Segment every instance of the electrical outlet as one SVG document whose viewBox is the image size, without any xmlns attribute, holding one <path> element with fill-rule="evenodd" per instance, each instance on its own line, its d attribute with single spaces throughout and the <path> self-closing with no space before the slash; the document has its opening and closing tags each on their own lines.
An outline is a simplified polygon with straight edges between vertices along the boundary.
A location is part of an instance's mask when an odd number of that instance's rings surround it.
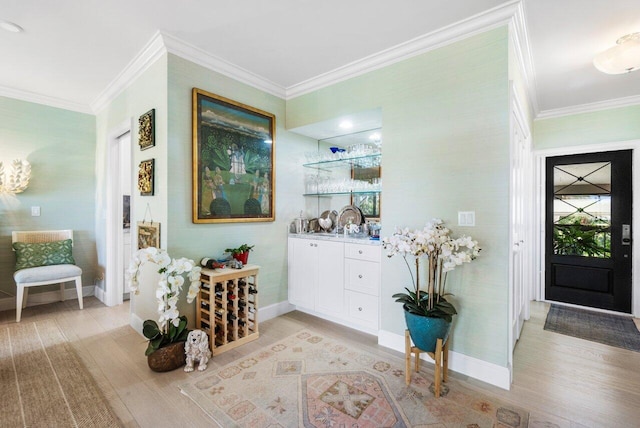
<svg viewBox="0 0 640 428">
<path fill-rule="evenodd" d="M 31 209 L 31 216 L 40 216 L 41 214 L 40 207 L 38 206 L 32 206 Z"/>
</svg>

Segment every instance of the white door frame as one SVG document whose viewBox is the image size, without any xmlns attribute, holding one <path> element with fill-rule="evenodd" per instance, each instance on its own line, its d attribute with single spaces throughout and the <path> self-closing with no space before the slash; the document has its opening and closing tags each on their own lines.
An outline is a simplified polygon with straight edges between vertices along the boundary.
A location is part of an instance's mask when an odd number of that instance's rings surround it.
<svg viewBox="0 0 640 428">
<path fill-rule="evenodd" d="M 532 299 L 534 283 L 533 269 L 534 265 L 533 255 L 532 222 L 533 217 L 530 208 L 533 204 L 533 182 L 530 177 L 533 167 L 532 137 L 530 124 L 526 119 L 522 105 L 512 82 L 510 82 L 510 105 L 509 109 L 510 131 L 510 146 L 509 225 L 509 302 L 508 306 L 509 320 L 508 346 L 509 351 L 508 362 L 510 377 L 512 382 L 513 370 L 513 355 L 515 344 L 519 337 L 520 324 L 516 318 L 520 313 L 520 308 L 515 307 L 515 301 L 518 296 L 518 301 L 525 302 L 521 312 L 524 320 L 528 320 L 530 315 L 529 303 Z M 526 147 L 524 152 L 516 146 L 518 133 L 521 133 Z M 516 236 L 514 229 L 516 222 L 520 223 L 520 236 Z M 520 257 L 521 265 L 516 267 L 515 256 Z M 520 209 L 516 210 L 515 205 L 520 198 Z M 517 323 L 516 327 L 519 331 L 514 331 L 513 325 L 514 319 Z M 521 280 L 515 281 L 516 273 L 520 274 Z M 513 164 L 517 161 L 518 165 Z"/>
<path fill-rule="evenodd" d="M 545 301 L 545 212 L 544 208 L 546 203 L 545 186 L 545 166 L 547 157 L 623 150 L 633 149 L 632 158 L 633 213 L 632 228 L 632 250 L 633 254 L 632 273 L 632 315 L 640 318 L 640 281 L 636 272 L 640 272 L 640 238 L 634 239 L 640 236 L 640 140 L 626 141 L 567 147 L 534 151 L 536 159 L 536 178 L 537 182 L 536 191 L 536 199 L 539 208 L 535 211 L 535 218 L 538 252 L 538 256 L 536 261 L 537 273 L 536 284 L 537 300 Z"/>
<path fill-rule="evenodd" d="M 109 133 L 107 142 L 106 197 L 106 256 L 105 279 L 105 305 L 112 306 L 123 304 L 124 279 L 121 274 L 123 266 L 123 239 L 121 231 L 122 227 L 122 217 L 123 203 L 121 195 L 121 173 L 119 137 L 133 130 L 133 121 L 129 120 L 122 123 Z M 131 212 L 134 212 L 133 207 L 133 198 L 131 198 Z"/>
</svg>

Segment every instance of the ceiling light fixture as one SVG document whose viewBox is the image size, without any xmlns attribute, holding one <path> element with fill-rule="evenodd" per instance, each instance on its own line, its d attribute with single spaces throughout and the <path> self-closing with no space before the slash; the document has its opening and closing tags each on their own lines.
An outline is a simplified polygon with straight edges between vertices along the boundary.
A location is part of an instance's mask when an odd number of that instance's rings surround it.
<svg viewBox="0 0 640 428">
<path fill-rule="evenodd" d="M 353 127 L 353 123 L 352 122 L 348 120 L 343 120 L 339 125 L 340 128 L 343 129 L 350 129 Z"/>
<path fill-rule="evenodd" d="M 10 32 L 17 33 L 23 32 L 24 30 L 22 27 L 12 22 L 6 21 L 0 21 L 0 28 Z"/>
<path fill-rule="evenodd" d="M 640 68 L 640 33 L 633 33 L 624 36 L 618 39 L 615 46 L 599 54 L 594 58 L 593 63 L 596 68 L 601 71 L 608 74 L 619 74 L 628 73 Z"/>
</svg>

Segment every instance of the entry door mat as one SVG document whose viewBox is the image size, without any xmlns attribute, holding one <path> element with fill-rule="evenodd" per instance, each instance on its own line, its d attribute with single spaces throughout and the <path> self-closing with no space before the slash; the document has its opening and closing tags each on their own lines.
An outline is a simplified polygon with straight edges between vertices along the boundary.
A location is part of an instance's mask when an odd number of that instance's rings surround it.
<svg viewBox="0 0 640 428">
<path fill-rule="evenodd" d="M 628 317 L 602 313 L 565 306 L 552 304 L 546 318 L 544 329 L 550 331 L 629 350 L 640 352 L 640 333 L 632 319 Z"/>
<path fill-rule="evenodd" d="M 444 385 L 446 395 L 436 399 L 432 393 L 433 367 L 426 362 L 419 373 L 414 373 L 409 387 L 405 386 L 404 359 L 391 356 L 372 354 L 353 347 L 346 342 L 327 337 L 308 330 L 304 330 L 225 366 L 191 374 L 192 381 L 179 384 L 179 388 L 221 427 L 359 427 L 442 427 L 528 427 L 529 411 L 467 387 L 462 382 L 451 379 Z"/>
</svg>

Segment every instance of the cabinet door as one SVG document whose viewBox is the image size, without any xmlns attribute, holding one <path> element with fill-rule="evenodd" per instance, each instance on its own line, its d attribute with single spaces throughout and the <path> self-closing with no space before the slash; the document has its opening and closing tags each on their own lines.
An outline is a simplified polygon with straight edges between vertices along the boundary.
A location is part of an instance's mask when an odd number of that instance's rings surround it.
<svg viewBox="0 0 640 428">
<path fill-rule="evenodd" d="M 310 310 L 314 310 L 314 295 L 317 288 L 318 276 L 318 250 L 317 241 L 306 239 L 291 238 L 289 241 L 289 253 L 288 257 L 289 269 L 289 301 L 293 304 Z"/>
<path fill-rule="evenodd" d="M 316 311 L 324 314 L 342 318 L 346 316 L 344 309 L 344 244 L 340 242 L 316 241 L 318 248 L 318 283 L 316 293 Z"/>
</svg>

